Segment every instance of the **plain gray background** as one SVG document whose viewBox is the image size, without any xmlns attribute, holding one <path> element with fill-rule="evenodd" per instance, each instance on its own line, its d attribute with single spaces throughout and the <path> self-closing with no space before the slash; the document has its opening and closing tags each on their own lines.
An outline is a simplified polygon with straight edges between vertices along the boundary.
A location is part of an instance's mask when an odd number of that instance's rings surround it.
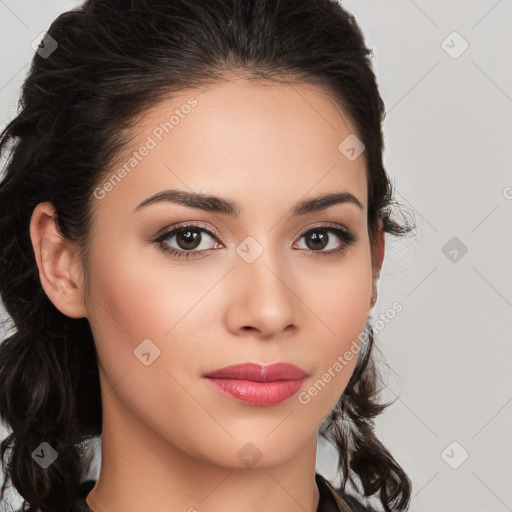
<svg viewBox="0 0 512 512">
<path fill-rule="evenodd" d="M 396 199 L 414 210 L 418 227 L 415 237 L 400 240 L 387 236 L 386 255 L 380 281 L 378 301 L 372 315 L 375 323 L 398 300 L 404 309 L 378 331 L 377 344 L 389 366 L 383 399 L 399 398 L 376 421 L 376 432 L 410 476 L 414 484 L 411 511 L 476 511 L 497 512 L 512 510 L 512 382 L 510 364 L 512 357 L 512 171 L 512 0 L 349 0 L 341 3 L 355 15 L 374 54 L 374 66 L 387 111 L 385 123 L 385 164 L 395 186 Z M 78 3 L 61 0 L 0 0 L 0 42 L 1 46 L 0 105 L 2 127 L 15 113 L 19 90 L 34 52 L 31 45 L 57 15 Z M 320 443 L 317 470 L 334 479 L 335 451 Z"/>
</svg>

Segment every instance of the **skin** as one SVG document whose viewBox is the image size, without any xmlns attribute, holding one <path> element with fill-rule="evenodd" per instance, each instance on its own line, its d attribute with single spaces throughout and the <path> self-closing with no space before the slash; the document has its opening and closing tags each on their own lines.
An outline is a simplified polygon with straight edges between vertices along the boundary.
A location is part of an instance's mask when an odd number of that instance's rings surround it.
<svg viewBox="0 0 512 512">
<path fill-rule="evenodd" d="M 39 203 L 32 215 L 30 232 L 41 280 L 48 297 L 61 312 L 73 318 L 86 317 L 90 323 L 99 360 L 103 407 L 103 440 L 100 478 L 86 499 L 93 511 L 216 512 L 231 510 L 241 512 L 316 511 L 319 497 L 315 479 L 316 431 L 341 396 L 356 365 L 356 356 L 306 405 L 299 402 L 296 395 L 270 408 L 248 405 L 222 395 L 205 384 L 203 373 L 241 362 L 290 362 L 309 373 L 301 391 L 309 389 L 350 347 L 364 329 L 384 255 L 384 234 L 381 228 L 372 248 L 368 231 L 366 161 L 364 153 L 352 162 L 337 149 L 341 141 L 357 131 L 326 92 L 309 85 L 269 84 L 232 80 L 201 90 L 184 91 L 147 112 L 135 129 L 128 153 L 141 147 L 155 128 L 193 95 L 198 103 L 103 199 L 95 201 L 91 239 L 90 296 L 84 297 L 83 268 L 74 247 L 63 240 L 52 217 L 52 203 Z M 213 249 L 188 260 L 171 256 L 151 242 L 164 229 L 183 222 L 198 222 L 220 235 L 216 241 L 204 234 L 199 250 Z M 154 193 L 170 188 L 212 194 L 237 202 L 241 211 L 239 218 L 167 202 L 151 205 L 134 213 L 135 206 Z M 363 210 L 348 202 L 289 220 L 290 209 L 302 199 L 339 191 L 351 192 L 363 205 Z M 346 227 L 358 238 L 345 252 L 325 254 L 346 243 L 332 233 L 320 257 L 311 257 L 315 247 L 302 234 L 309 229 L 330 223 Z M 254 238 L 264 251 L 253 263 L 247 263 L 235 250 L 248 235 Z M 133 352 L 148 337 L 161 353 L 146 367 Z M 262 456 L 251 468 L 236 455 L 250 441 Z M 185 250 L 176 236 L 166 240 L 173 248 Z"/>
</svg>

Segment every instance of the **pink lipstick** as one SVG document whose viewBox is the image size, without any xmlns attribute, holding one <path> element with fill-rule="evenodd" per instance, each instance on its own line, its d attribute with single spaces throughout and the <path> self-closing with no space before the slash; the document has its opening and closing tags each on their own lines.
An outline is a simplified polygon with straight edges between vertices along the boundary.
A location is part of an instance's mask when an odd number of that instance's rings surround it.
<svg viewBox="0 0 512 512">
<path fill-rule="evenodd" d="M 270 406 L 281 402 L 296 394 L 302 386 L 307 375 L 304 371 L 293 365 L 286 363 L 278 363 L 270 365 L 263 365 L 255 363 L 245 363 L 222 368 L 204 375 L 207 383 L 216 390 L 236 400 L 255 406 Z"/>
</svg>

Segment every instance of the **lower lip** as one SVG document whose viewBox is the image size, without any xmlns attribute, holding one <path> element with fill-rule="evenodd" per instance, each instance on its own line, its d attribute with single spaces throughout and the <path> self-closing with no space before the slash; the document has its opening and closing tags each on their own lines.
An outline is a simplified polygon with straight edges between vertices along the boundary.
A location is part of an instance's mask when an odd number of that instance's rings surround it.
<svg viewBox="0 0 512 512">
<path fill-rule="evenodd" d="M 304 383 L 305 377 L 301 379 L 266 382 L 258 382 L 245 380 L 212 378 L 206 378 L 207 383 L 219 392 L 244 403 L 256 406 L 269 406 L 277 404 L 289 398 L 297 393 Z"/>
</svg>

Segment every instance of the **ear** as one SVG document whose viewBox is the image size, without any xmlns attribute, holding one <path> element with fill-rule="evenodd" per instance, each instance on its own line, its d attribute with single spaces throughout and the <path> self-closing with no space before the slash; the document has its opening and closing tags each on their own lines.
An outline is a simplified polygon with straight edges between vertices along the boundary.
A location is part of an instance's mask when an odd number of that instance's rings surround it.
<svg viewBox="0 0 512 512">
<path fill-rule="evenodd" d="M 379 217 L 377 231 L 375 235 L 375 242 L 372 247 L 372 294 L 370 306 L 372 309 L 375 304 L 377 299 L 377 282 L 379 278 L 383 262 L 385 251 L 385 233 L 383 227 L 383 221 Z"/>
<path fill-rule="evenodd" d="M 77 276 L 81 276 L 81 265 L 74 253 L 70 244 L 62 236 L 55 220 L 55 210 L 51 202 L 42 202 L 37 205 L 32 214 L 30 225 L 30 235 L 42 286 L 47 296 L 59 311 L 72 318 L 82 318 L 87 316 L 87 311 L 82 298 L 83 284 Z"/>
</svg>

